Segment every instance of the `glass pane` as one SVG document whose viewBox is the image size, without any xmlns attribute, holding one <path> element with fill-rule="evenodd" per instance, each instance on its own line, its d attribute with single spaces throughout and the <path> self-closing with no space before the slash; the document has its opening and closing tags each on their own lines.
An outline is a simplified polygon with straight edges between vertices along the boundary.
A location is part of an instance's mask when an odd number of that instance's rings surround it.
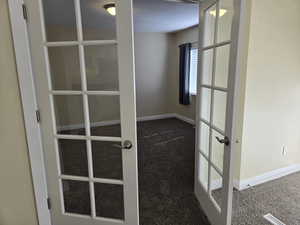
<svg viewBox="0 0 300 225">
<path fill-rule="evenodd" d="M 210 194 L 213 199 L 217 205 L 217 208 L 220 210 L 222 206 L 222 201 L 223 183 L 222 175 L 221 177 L 216 171 L 211 165 L 211 167 L 210 174 L 211 172 L 210 181 Z"/>
<path fill-rule="evenodd" d="M 206 88 L 202 88 L 201 91 L 202 91 L 201 104 L 201 118 L 207 121 L 210 121 L 210 115 L 211 99 L 211 89 Z"/>
<path fill-rule="evenodd" d="M 76 22 L 75 11 L 74 0 L 55 1 L 51 0 L 43 0 L 44 15 L 45 19 L 46 36 L 48 42 L 61 41 L 72 41 L 77 40 Z"/>
<path fill-rule="evenodd" d="M 121 185 L 117 185 L 107 184 L 95 183 L 95 188 L 96 210 L 96 215 L 99 217 L 103 217 L 117 219 L 124 219 L 124 205 L 123 186 Z"/>
<path fill-rule="evenodd" d="M 227 93 L 222 91 L 219 91 L 215 90 L 214 93 L 214 104 L 213 125 L 222 130 L 223 132 L 225 129 L 226 119 Z"/>
<path fill-rule="evenodd" d="M 209 145 L 210 135 L 209 137 L 210 132 L 209 125 L 208 127 L 205 123 L 201 122 L 200 123 L 200 151 L 208 157 L 209 153 Z"/>
<path fill-rule="evenodd" d="M 220 87 L 227 88 L 228 78 L 229 70 L 229 66 L 230 48 L 232 46 L 228 45 L 224 45 L 226 46 L 218 47 L 216 50 L 216 56 L 215 75 L 215 86 Z"/>
<path fill-rule="evenodd" d="M 199 164 L 199 179 L 201 184 L 207 192 L 208 188 L 208 162 L 200 153 L 199 155 L 199 161 L 200 159 Z"/>
<path fill-rule="evenodd" d="M 94 177 L 101 178 L 117 179 L 121 180 L 123 179 L 122 164 L 122 151 L 119 146 L 122 144 L 118 142 L 107 142 L 93 141 L 92 144 L 93 166 L 94 173 Z"/>
<path fill-rule="evenodd" d="M 226 41 L 231 40 L 231 33 L 232 25 L 234 10 L 233 4 L 233 0 L 220 0 L 219 18 L 218 23 L 218 30 L 217 41 L 218 43 Z"/>
<path fill-rule="evenodd" d="M 101 46 L 91 46 L 85 47 L 85 57 L 87 80 L 87 90 L 110 91 L 115 91 L 119 90 L 118 83 L 118 66 L 117 45 L 103 45 Z"/>
<path fill-rule="evenodd" d="M 69 140 L 59 139 L 58 142 L 60 158 L 61 172 L 63 175 L 67 175 L 80 176 L 88 177 L 88 167 L 87 158 L 86 145 L 86 141 L 84 140 Z"/>
<path fill-rule="evenodd" d="M 70 46 L 66 47 L 49 47 L 48 49 L 50 69 L 51 73 L 52 89 L 55 90 L 81 90 L 81 82 L 80 69 L 79 56 L 78 47 Z"/>
<path fill-rule="evenodd" d="M 89 108 L 91 127 L 91 132 L 92 136 L 108 136 L 121 137 L 120 113 L 120 107 L 119 96 L 103 96 L 96 95 L 92 96 L 89 96 Z"/>
<path fill-rule="evenodd" d="M 212 85 L 212 81 L 213 65 L 213 49 L 211 49 L 203 52 L 203 70 L 202 74 L 203 76 L 202 83 L 208 85 Z"/>
<path fill-rule="evenodd" d="M 214 5 L 208 9 L 205 13 L 205 17 L 204 32 L 204 47 L 215 44 L 214 43 L 215 32 L 216 18 L 216 5 Z"/>
<path fill-rule="evenodd" d="M 81 0 L 81 9 L 83 29 L 83 36 L 84 40 L 116 40 L 116 16 L 114 16 L 109 13 L 104 8 L 105 5 L 110 4 L 115 1 L 99 0 Z"/>
<path fill-rule="evenodd" d="M 219 143 L 216 138 L 224 139 L 224 136 L 220 134 L 214 130 L 212 132 L 212 140 L 211 157 L 211 161 L 222 173 L 223 169 L 223 165 L 224 151 L 224 144 Z"/>
<path fill-rule="evenodd" d="M 53 96 L 54 104 L 55 115 L 56 119 L 57 131 L 58 134 L 70 134 L 85 135 L 85 128 L 84 130 L 85 125 L 84 121 L 83 104 L 83 99 L 81 95 L 56 95 L 58 96 Z"/>
<path fill-rule="evenodd" d="M 67 180 L 63 180 L 62 182 L 65 210 L 66 213 L 73 213 L 86 215 L 90 215 L 91 213 L 90 203 L 89 184 L 88 182 L 76 181 Z"/>
</svg>

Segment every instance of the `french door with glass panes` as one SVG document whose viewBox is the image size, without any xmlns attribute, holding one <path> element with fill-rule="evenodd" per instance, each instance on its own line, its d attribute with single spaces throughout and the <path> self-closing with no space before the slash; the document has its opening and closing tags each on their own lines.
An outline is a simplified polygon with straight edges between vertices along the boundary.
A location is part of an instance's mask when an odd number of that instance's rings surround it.
<svg viewBox="0 0 300 225">
<path fill-rule="evenodd" d="M 241 0 L 208 0 L 200 2 L 199 51 L 197 100 L 196 137 L 196 162 L 195 185 L 195 193 L 206 214 L 213 225 L 231 225 L 231 220 L 233 181 L 232 167 L 233 162 L 234 136 L 234 104 L 236 89 L 236 83 L 237 48 L 239 32 Z"/>
<path fill-rule="evenodd" d="M 49 197 L 51 201 L 51 219 L 53 225 L 114 225 L 118 224 L 133 225 L 138 225 L 137 143 L 136 136 L 135 88 L 134 65 L 132 11 L 132 0 L 39 0 L 33 1 L 25 0 L 28 9 L 29 19 L 28 24 L 36 87 L 41 116 L 41 126 L 46 167 Z M 105 4 L 115 4 L 116 10 L 116 15 L 110 14 L 106 9 Z"/>
</svg>

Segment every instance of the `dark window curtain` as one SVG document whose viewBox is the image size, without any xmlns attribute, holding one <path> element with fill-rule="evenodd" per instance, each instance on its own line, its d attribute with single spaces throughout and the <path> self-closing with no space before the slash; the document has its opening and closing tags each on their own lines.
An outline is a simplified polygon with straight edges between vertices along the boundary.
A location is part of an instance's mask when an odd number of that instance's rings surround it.
<svg viewBox="0 0 300 225">
<path fill-rule="evenodd" d="M 179 73 L 180 71 L 179 78 L 179 103 L 183 105 L 189 105 L 190 103 L 190 92 L 189 87 L 190 73 L 190 60 L 191 48 L 192 44 L 191 43 L 187 43 L 179 46 L 180 50 L 180 64 Z"/>
</svg>

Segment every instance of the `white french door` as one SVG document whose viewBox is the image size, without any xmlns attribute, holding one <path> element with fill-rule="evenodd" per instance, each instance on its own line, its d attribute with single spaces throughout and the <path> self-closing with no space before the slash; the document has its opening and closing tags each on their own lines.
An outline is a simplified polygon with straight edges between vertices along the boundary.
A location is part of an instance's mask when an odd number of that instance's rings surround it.
<svg viewBox="0 0 300 225">
<path fill-rule="evenodd" d="M 231 220 L 233 185 L 233 151 L 235 143 L 234 138 L 234 114 L 235 116 L 234 104 L 236 92 L 237 76 L 236 72 L 237 60 L 237 50 L 239 33 L 241 0 L 207 0 L 200 3 L 199 49 L 197 106 L 196 159 L 195 186 L 195 193 L 206 214 L 213 225 L 231 225 Z"/>
<path fill-rule="evenodd" d="M 38 99 L 41 115 L 41 127 L 43 140 L 49 196 L 51 203 L 51 219 L 53 225 L 114 225 L 118 224 L 133 225 L 139 225 L 138 212 L 137 149 L 136 126 L 135 91 L 134 58 L 132 10 L 132 0 L 40 0 L 34 1 L 26 0 L 29 15 L 28 25 L 30 37 L 32 58 Z M 115 16 L 112 8 L 111 14 L 106 10 L 108 3 L 111 8 L 111 3 L 115 4 L 116 12 Z"/>
</svg>

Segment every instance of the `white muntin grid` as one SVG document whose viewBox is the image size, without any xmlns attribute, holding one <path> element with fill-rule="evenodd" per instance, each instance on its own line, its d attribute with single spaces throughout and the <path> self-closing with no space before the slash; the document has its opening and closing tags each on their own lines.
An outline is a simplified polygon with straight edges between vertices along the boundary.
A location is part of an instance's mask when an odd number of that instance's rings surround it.
<svg viewBox="0 0 300 225">
<path fill-rule="evenodd" d="M 218 28 L 219 22 L 220 4 L 220 0 L 216 1 L 216 2 L 206 9 L 205 14 L 207 16 L 208 11 L 215 7 L 216 7 L 216 14 L 214 24 L 213 41 L 213 45 L 204 46 L 203 47 L 204 43 L 202 43 L 202 50 L 198 53 L 202 55 L 198 59 L 203 59 L 205 51 L 213 50 L 212 69 L 212 77 L 210 85 L 204 84 L 203 83 L 204 78 L 201 75 L 200 88 L 199 98 L 202 99 L 203 91 L 204 89 L 208 89 L 210 92 L 210 107 L 209 111 L 210 113 L 209 117 L 209 121 L 203 118 L 201 114 L 197 122 L 201 128 L 201 122 L 209 127 L 209 137 L 208 156 L 200 147 L 203 140 L 199 139 L 197 149 L 202 157 L 207 161 L 208 165 L 207 191 L 210 198 L 220 213 L 222 210 L 222 206 L 218 204 L 212 195 L 212 186 L 211 181 L 212 167 L 221 178 L 221 182 L 223 182 L 223 173 L 212 161 L 212 142 L 213 136 L 213 131 L 217 133 L 223 137 L 225 137 L 225 131 L 221 129 L 214 125 L 213 121 L 214 115 L 214 107 L 215 95 L 216 91 L 225 93 L 227 98 L 228 92 L 228 88 L 220 87 L 215 85 L 217 53 L 218 48 L 226 46 L 231 45 L 232 41 L 230 40 L 226 41 L 218 42 Z M 201 113 L 202 106 L 202 102 L 199 106 L 199 112 Z M 200 127 L 198 130 L 198 137 L 200 137 L 201 129 Z M 229 70 L 227 79 L 229 80 Z M 204 24 L 205 24 L 205 19 L 207 18 L 205 15 Z M 223 151 L 225 151 L 225 147 L 224 145 Z M 200 165 L 203 162 L 199 161 Z M 204 185 L 200 182 L 202 186 Z M 204 187 L 205 191 L 207 189 Z"/>
<path fill-rule="evenodd" d="M 54 133 L 53 137 L 55 144 L 55 150 L 58 174 L 56 175 L 59 182 L 60 199 L 62 212 L 65 215 L 75 216 L 85 218 L 91 218 L 99 220 L 123 224 L 124 220 L 113 219 L 100 217 L 96 215 L 94 183 L 99 183 L 115 185 L 124 185 L 123 180 L 111 179 L 95 178 L 93 170 L 93 159 L 91 141 L 122 142 L 122 137 L 91 136 L 90 125 L 88 96 L 96 95 L 101 96 L 120 96 L 120 91 L 91 91 L 87 90 L 86 69 L 84 47 L 87 46 L 112 45 L 116 45 L 118 44 L 117 40 L 83 40 L 83 33 L 80 0 L 74 0 L 76 21 L 77 37 L 78 41 L 69 41 L 47 42 L 43 5 L 41 0 L 40 1 L 40 11 L 42 18 L 43 47 L 46 66 L 46 71 L 48 83 L 49 97 L 51 108 L 52 124 Z M 65 47 L 70 46 L 78 47 L 80 67 L 81 85 L 81 91 L 65 90 L 53 90 L 52 86 L 51 71 L 49 61 L 48 48 L 55 47 Z M 85 128 L 85 135 L 67 135 L 57 134 L 57 128 L 54 104 L 54 96 L 82 96 Z M 81 140 L 85 140 L 86 144 L 88 167 L 88 177 L 75 176 L 62 174 L 59 161 L 60 162 L 58 142 L 59 139 Z M 65 211 L 63 191 L 62 184 L 62 180 L 81 181 L 89 183 L 89 187 L 91 211 L 91 216 L 89 216 L 73 213 L 69 213 Z M 116 1 L 116 7 L 118 10 L 118 1 Z"/>
</svg>

